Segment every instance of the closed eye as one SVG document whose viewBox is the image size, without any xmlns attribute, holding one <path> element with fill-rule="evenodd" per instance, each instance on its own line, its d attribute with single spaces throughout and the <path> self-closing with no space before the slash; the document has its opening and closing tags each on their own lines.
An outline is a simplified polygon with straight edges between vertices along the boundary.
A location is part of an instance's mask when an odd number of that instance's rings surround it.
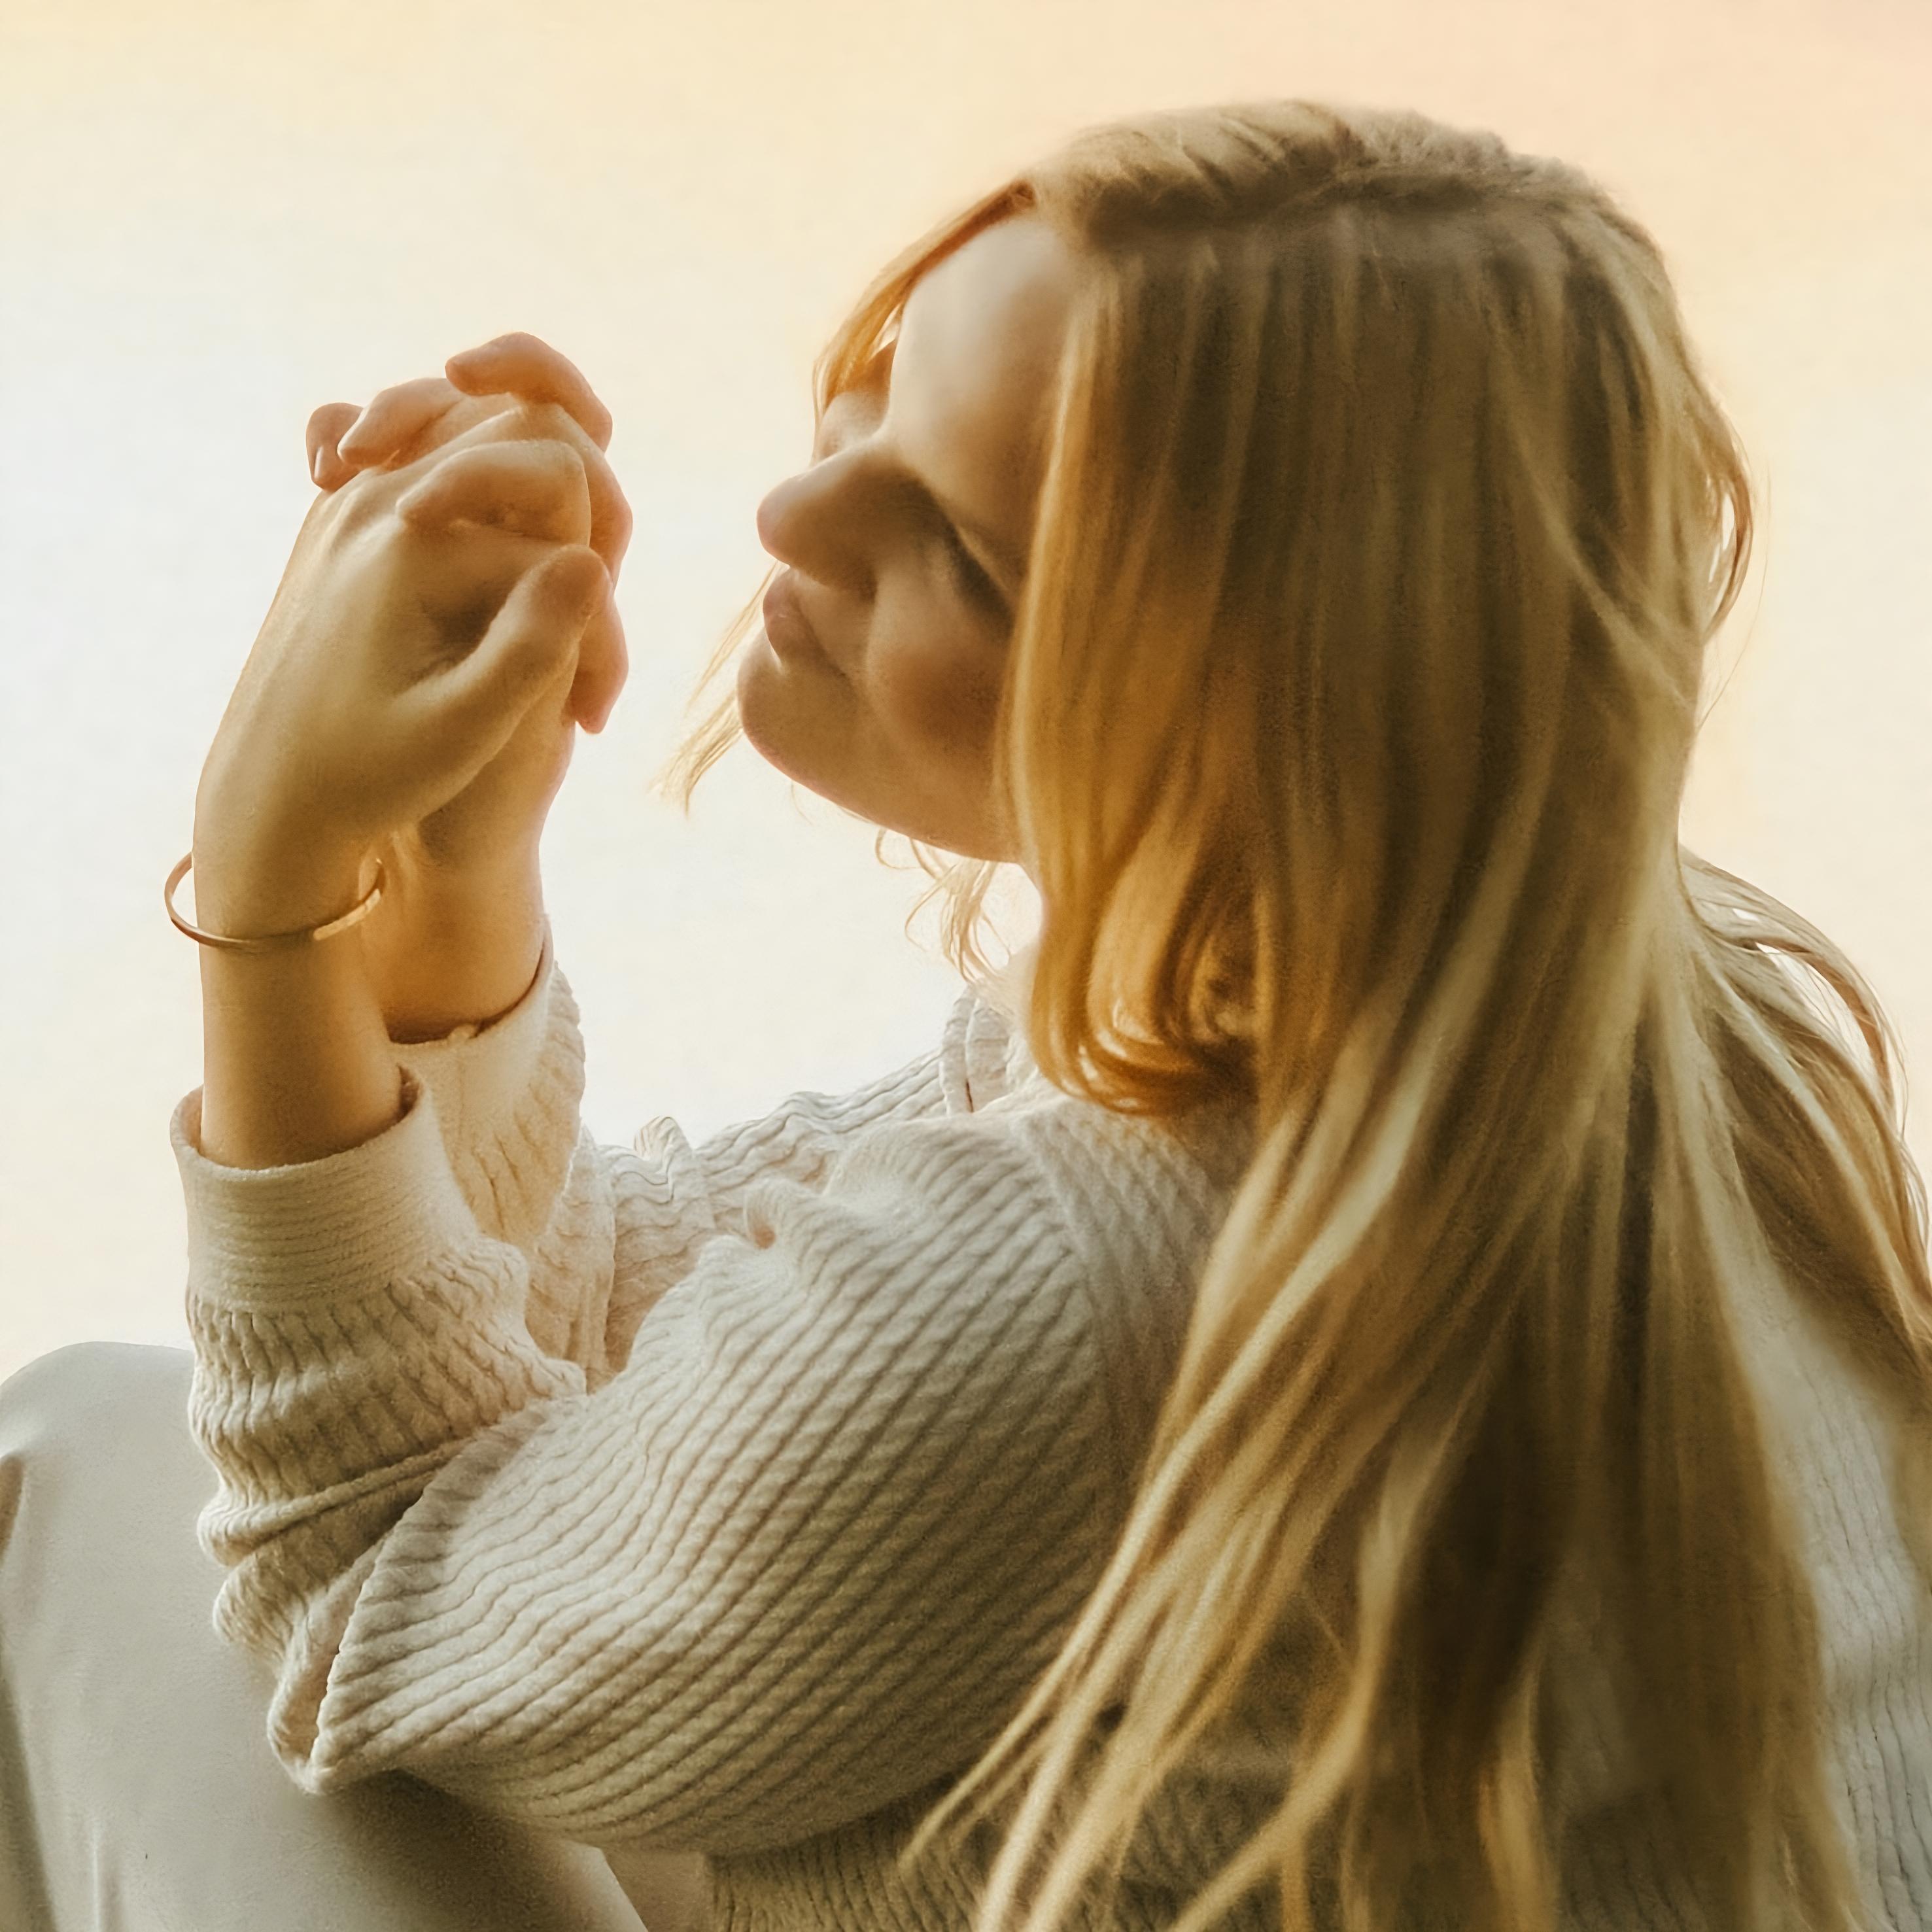
<svg viewBox="0 0 1932 1932">
<path fill-rule="evenodd" d="M 1010 604 L 1000 584 L 980 562 L 930 490 L 914 480 L 918 494 L 943 531 L 950 574 L 956 584 L 970 598 L 996 613 L 1010 614 Z M 854 386 L 862 389 L 888 385 L 897 341 L 896 330 L 892 337 L 874 350 Z"/>
<path fill-rule="evenodd" d="M 966 547 L 953 524 L 942 517 L 946 548 L 956 581 L 970 597 L 1002 613 L 1007 608 L 1006 598 L 998 586 Z"/>
</svg>

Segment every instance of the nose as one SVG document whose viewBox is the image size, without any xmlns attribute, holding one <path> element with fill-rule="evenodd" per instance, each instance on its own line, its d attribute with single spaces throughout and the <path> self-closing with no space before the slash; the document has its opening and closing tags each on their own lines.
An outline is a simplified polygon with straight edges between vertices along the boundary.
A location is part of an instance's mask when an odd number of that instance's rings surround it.
<svg viewBox="0 0 1932 1932">
<path fill-rule="evenodd" d="M 755 512 L 755 527 L 760 544 L 774 558 L 822 578 L 836 573 L 839 534 L 849 527 L 850 517 L 843 508 L 838 466 L 815 450 L 812 462 L 769 490 Z"/>
<path fill-rule="evenodd" d="M 754 521 L 759 542 L 767 553 L 778 561 L 828 578 L 836 573 L 836 547 L 841 520 L 825 488 L 826 478 L 815 467 L 789 478 L 769 491 L 758 506 Z"/>
<path fill-rule="evenodd" d="M 767 494 L 758 505 L 754 518 L 756 531 L 760 545 L 775 557 L 778 556 L 774 539 L 773 499 L 777 494 L 776 490 Z"/>
</svg>

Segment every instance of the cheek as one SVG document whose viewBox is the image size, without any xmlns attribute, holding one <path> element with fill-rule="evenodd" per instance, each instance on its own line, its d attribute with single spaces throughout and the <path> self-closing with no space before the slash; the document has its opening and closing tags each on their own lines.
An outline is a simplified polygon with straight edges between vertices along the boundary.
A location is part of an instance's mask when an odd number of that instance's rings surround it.
<svg viewBox="0 0 1932 1932">
<path fill-rule="evenodd" d="M 1000 690 L 1001 660 L 997 651 L 976 637 L 927 632 L 897 635 L 872 654 L 874 701 L 896 736 L 943 754 L 972 758 L 980 754 L 990 740 Z"/>
</svg>

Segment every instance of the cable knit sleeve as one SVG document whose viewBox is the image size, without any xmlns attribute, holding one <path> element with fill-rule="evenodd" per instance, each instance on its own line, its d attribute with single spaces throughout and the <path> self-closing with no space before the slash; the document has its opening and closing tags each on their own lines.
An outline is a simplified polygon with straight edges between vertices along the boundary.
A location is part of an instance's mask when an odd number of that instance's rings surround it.
<svg viewBox="0 0 1932 1932">
<path fill-rule="evenodd" d="M 1065 1635 L 1118 1532 L 1118 1452 L 1092 1281 L 1024 1118 L 880 1112 L 856 1135 L 795 1105 L 694 1149 L 658 1122 L 652 1141 L 670 1156 L 643 1187 L 616 1162 L 618 1189 L 703 1203 L 660 1218 L 628 1208 L 614 1255 L 674 1279 L 615 1298 L 650 1303 L 622 1366 L 593 1391 L 583 1366 L 539 1347 L 525 1322 L 530 1258 L 478 1225 L 425 1084 L 405 1066 L 402 1117 L 370 1142 L 316 1161 L 259 1171 L 220 1167 L 199 1151 L 199 1088 L 170 1121 L 188 1216 L 192 1430 L 220 1479 L 196 1526 L 203 1548 L 229 1570 L 215 1601 L 216 1630 L 272 1668 L 268 1738 L 295 1781 L 316 1793 L 400 1768 L 482 1806 L 592 1843 L 730 1852 L 789 1844 L 926 1787 L 983 1749 Z M 693 1218 L 712 1227 L 680 1268 Z"/>
<path fill-rule="evenodd" d="M 594 1389 L 623 1364 L 637 1328 L 657 1298 L 690 1267 L 700 1245 L 718 1232 L 742 1231 L 742 1196 L 757 1179 L 783 1174 L 811 1185 L 823 1178 L 833 1156 L 862 1130 L 883 1122 L 972 1112 L 1006 1091 L 1015 1040 L 1006 1016 L 971 988 L 955 1000 L 938 1047 L 845 1094 L 796 1091 L 762 1118 L 733 1125 L 694 1148 L 674 1118 L 653 1119 L 628 1148 L 598 1143 L 580 1120 L 586 1064 L 579 1010 L 548 925 L 536 977 L 519 1004 L 482 1029 L 466 1025 L 435 1041 L 392 1044 L 398 1061 L 430 1096 L 454 1180 L 482 1234 L 519 1248 L 530 1265 L 525 1316 L 529 1334 L 545 1354 L 579 1364 Z"/>
</svg>

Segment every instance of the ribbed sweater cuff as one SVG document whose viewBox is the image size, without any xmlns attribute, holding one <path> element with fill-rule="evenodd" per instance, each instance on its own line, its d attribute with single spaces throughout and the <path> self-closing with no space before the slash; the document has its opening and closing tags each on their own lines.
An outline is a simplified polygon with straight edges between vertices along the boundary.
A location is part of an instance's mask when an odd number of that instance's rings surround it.
<svg viewBox="0 0 1932 1932">
<path fill-rule="evenodd" d="M 438 1125 L 434 1098 L 406 1066 L 400 1070 L 404 1115 L 386 1130 L 356 1147 L 312 1161 L 258 1170 L 230 1168 L 208 1160 L 199 1150 L 202 1089 L 197 1088 L 178 1102 L 170 1119 L 170 1137 L 187 1202 L 189 1294 L 216 1305 L 274 1308 L 356 1297 L 422 1276 L 451 1252 L 478 1241 L 479 1228 L 453 1174 Z"/>
<path fill-rule="evenodd" d="M 530 1250 L 552 1213 L 577 1144 L 585 1071 L 579 1012 L 567 980 L 556 964 L 554 934 L 546 920 L 542 954 L 534 981 L 518 1005 L 482 1030 L 466 1026 L 438 1040 L 392 1046 L 397 1060 L 432 1096 L 455 1178 L 484 1232 Z"/>
</svg>

